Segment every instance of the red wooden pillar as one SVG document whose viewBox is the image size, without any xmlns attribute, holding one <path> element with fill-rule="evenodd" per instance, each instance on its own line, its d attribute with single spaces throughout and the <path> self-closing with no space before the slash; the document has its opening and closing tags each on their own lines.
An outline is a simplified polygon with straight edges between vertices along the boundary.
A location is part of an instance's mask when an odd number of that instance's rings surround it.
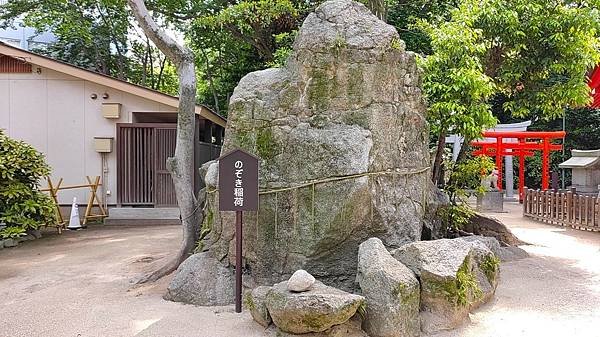
<svg viewBox="0 0 600 337">
<path fill-rule="evenodd" d="M 503 189 L 502 181 L 503 179 L 503 175 L 502 170 L 503 172 L 502 162 L 503 156 L 502 154 L 504 150 L 503 142 L 503 138 L 501 137 L 496 137 L 496 168 L 498 172 L 498 181 L 497 179 L 498 190 L 502 191 Z"/>
<path fill-rule="evenodd" d="M 550 152 L 549 148 L 550 142 L 548 138 L 544 136 L 542 147 L 543 145 L 542 160 L 542 189 L 546 191 L 549 187 L 549 156 Z"/>
<path fill-rule="evenodd" d="M 524 198 L 524 193 L 525 171 L 525 155 L 524 151 L 520 151 L 519 156 L 519 201 L 523 202 Z M 524 141 L 524 139 L 519 138 L 519 144 L 522 144 Z"/>
</svg>

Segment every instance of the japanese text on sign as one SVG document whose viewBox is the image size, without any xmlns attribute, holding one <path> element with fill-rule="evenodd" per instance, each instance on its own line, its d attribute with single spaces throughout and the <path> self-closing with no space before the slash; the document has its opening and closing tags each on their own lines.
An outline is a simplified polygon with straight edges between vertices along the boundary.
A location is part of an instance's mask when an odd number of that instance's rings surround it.
<svg viewBox="0 0 600 337">
<path fill-rule="evenodd" d="M 242 180 L 243 174 L 243 162 L 238 160 L 234 163 L 235 170 L 234 199 L 234 206 L 242 207 L 244 204 L 244 195 L 243 178 Z"/>
</svg>

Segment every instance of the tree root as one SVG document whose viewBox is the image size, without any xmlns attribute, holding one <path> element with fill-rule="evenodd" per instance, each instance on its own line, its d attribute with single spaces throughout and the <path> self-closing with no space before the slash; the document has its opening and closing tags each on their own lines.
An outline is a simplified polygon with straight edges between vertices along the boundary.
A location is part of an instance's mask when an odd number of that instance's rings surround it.
<svg viewBox="0 0 600 337">
<path fill-rule="evenodd" d="M 180 250 L 177 255 L 172 258 L 165 264 L 161 267 L 153 271 L 142 276 L 137 280 L 135 282 L 136 285 L 139 285 L 151 282 L 155 282 L 163 277 L 168 275 L 175 271 L 178 267 L 188 256 L 188 254 L 182 250 Z"/>
</svg>

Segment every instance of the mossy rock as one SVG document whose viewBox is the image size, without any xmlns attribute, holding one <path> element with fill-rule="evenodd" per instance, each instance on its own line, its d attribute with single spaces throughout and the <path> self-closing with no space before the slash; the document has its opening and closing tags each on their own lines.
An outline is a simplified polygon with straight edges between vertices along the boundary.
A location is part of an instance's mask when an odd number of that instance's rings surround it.
<svg viewBox="0 0 600 337">
<path fill-rule="evenodd" d="M 408 244 L 394 251 L 394 257 L 409 267 L 418 275 L 421 286 L 420 306 L 421 312 L 421 328 L 424 332 L 431 333 L 443 330 L 452 329 L 458 326 L 468 319 L 468 313 L 474 303 L 479 303 L 483 295 L 475 251 L 472 244 L 463 240 L 441 239 L 443 240 L 424 241 Z"/>
<path fill-rule="evenodd" d="M 420 287 L 419 282 L 413 272 L 399 261 L 395 260 L 387 250 L 379 238 L 371 238 L 359 245 L 357 279 L 363 296 L 367 299 L 367 305 L 363 328 L 371 336 L 396 336 L 415 337 L 420 335 L 419 315 L 420 299 Z"/>
<path fill-rule="evenodd" d="M 288 291 L 286 280 L 273 286 L 266 296 L 266 305 L 274 323 L 281 331 L 296 334 L 301 334 L 325 331 L 336 325 L 343 324 L 356 314 L 358 308 L 365 303 L 364 297 L 348 293 L 332 287 L 327 286 L 317 281 L 309 291 L 297 293 Z"/>
<path fill-rule="evenodd" d="M 267 294 L 271 291 L 271 287 L 264 286 L 260 286 L 248 291 L 244 295 L 244 299 L 243 303 L 245 308 L 250 311 L 251 315 L 255 321 L 265 327 L 267 327 L 271 324 L 272 320 L 268 311 L 266 304 L 266 300 Z"/>
</svg>

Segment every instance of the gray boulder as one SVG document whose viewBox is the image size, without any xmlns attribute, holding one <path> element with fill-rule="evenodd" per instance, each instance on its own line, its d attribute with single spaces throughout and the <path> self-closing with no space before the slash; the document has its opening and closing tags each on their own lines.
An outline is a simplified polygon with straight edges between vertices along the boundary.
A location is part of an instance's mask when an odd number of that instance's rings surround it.
<svg viewBox="0 0 600 337">
<path fill-rule="evenodd" d="M 299 292 L 308 291 L 312 286 L 315 282 L 315 278 L 310 274 L 304 270 L 298 270 L 291 276 L 287 283 L 287 287 L 289 291 L 295 292 Z"/>
<path fill-rule="evenodd" d="M 359 245 L 357 282 L 367 302 L 367 309 L 362 328 L 372 337 L 408 337 L 420 335 L 419 310 L 420 287 L 417 279 L 412 271 L 391 256 L 379 238 L 372 238 Z"/>
<path fill-rule="evenodd" d="M 28 230 L 28 234 L 32 235 L 35 239 L 38 239 L 42 237 L 42 233 L 41 230 L 37 229 L 32 229 L 34 230 Z"/>
<path fill-rule="evenodd" d="M 489 216 L 478 213 L 475 213 L 469 220 L 469 222 L 462 228 L 467 232 L 487 237 L 494 237 L 503 246 L 517 246 L 527 244 L 515 236 L 507 226 L 497 219 Z"/>
<path fill-rule="evenodd" d="M 472 245 L 474 261 L 473 262 L 475 266 L 473 272 L 476 278 L 478 287 L 481 293 L 478 297 L 473 299 L 470 304 L 471 309 L 475 308 L 484 303 L 488 302 L 494 295 L 499 281 L 500 267 L 500 260 L 492 250 L 484 243 L 486 241 L 493 246 L 494 241 L 488 240 L 483 241 L 471 239 L 469 242 L 468 238 L 466 241 Z M 458 238 L 457 240 L 465 240 L 462 238 Z"/>
<path fill-rule="evenodd" d="M 420 307 L 421 331 L 428 333 L 432 333 L 442 330 L 454 329 L 468 319 L 468 314 L 472 304 L 480 300 L 482 294 L 478 282 L 474 248 L 472 244 L 463 240 L 442 239 L 438 240 L 414 242 L 401 247 L 393 252 L 393 256 L 412 270 L 419 278 L 421 286 Z"/>
<path fill-rule="evenodd" d="M 18 246 L 18 240 L 10 238 L 8 238 L 3 240 L 3 245 L 5 248 L 9 248 Z"/>
<path fill-rule="evenodd" d="M 245 294 L 244 303 L 245 307 L 249 310 L 254 320 L 263 326 L 267 327 L 271 324 L 272 320 L 268 311 L 266 304 L 266 298 L 268 293 L 271 289 L 271 287 L 263 286 L 259 286 L 250 291 L 247 291 Z"/>
<path fill-rule="evenodd" d="M 465 240 L 469 242 L 479 241 L 486 245 L 501 261 L 505 262 L 512 261 L 528 257 L 530 255 L 525 251 L 519 247 L 509 246 L 504 247 L 500 244 L 496 238 L 477 235 L 469 236 L 462 237 L 459 239 Z"/>
<path fill-rule="evenodd" d="M 245 246 L 244 255 L 251 276 L 257 284 L 273 284 L 287 279 L 295 270 L 304 269 L 327 284 L 349 291 L 354 288 L 357 249 L 360 243 L 373 236 L 380 237 L 385 245 L 392 248 L 420 239 L 429 200 L 429 180 L 428 129 L 418 70 L 414 54 L 407 52 L 395 28 L 379 20 L 364 5 L 348 0 L 325 1 L 307 17 L 299 31 L 293 51 L 284 67 L 253 72 L 243 77 L 231 96 L 223 153 L 239 146 L 260 158 L 259 184 L 261 191 L 258 212 L 245 214 L 244 233 Z M 218 193 L 212 193 L 209 204 L 213 220 L 211 238 L 204 244 L 219 260 L 228 258 L 231 264 L 235 264 L 234 215 L 218 212 Z M 207 183 L 215 184 L 214 170 L 207 173 Z"/>
<path fill-rule="evenodd" d="M 302 334 L 314 332 L 323 332 L 334 326 L 347 322 L 365 302 L 364 297 L 348 293 L 332 287 L 327 286 L 317 280 L 309 291 L 300 293 L 290 292 L 287 288 L 287 282 L 282 282 L 274 285 L 267 295 L 266 304 L 274 324 L 282 331 L 295 334 Z"/>
<path fill-rule="evenodd" d="M 315 332 L 303 334 L 302 333 L 301 337 L 369 337 L 361 328 L 361 320 L 359 316 L 360 315 L 356 315 L 346 322 L 339 325 L 336 325 L 322 332 Z M 288 333 L 280 330 L 276 326 L 272 325 L 267 331 L 269 336 L 278 337 L 298 337 L 299 335 L 295 334 Z"/>
<path fill-rule="evenodd" d="M 175 276 L 167 288 L 167 292 L 164 297 L 167 300 L 192 304 L 212 306 L 233 304 L 234 300 L 234 272 L 216 259 L 208 252 L 203 252 L 191 256 L 182 263 L 178 268 Z"/>
</svg>

